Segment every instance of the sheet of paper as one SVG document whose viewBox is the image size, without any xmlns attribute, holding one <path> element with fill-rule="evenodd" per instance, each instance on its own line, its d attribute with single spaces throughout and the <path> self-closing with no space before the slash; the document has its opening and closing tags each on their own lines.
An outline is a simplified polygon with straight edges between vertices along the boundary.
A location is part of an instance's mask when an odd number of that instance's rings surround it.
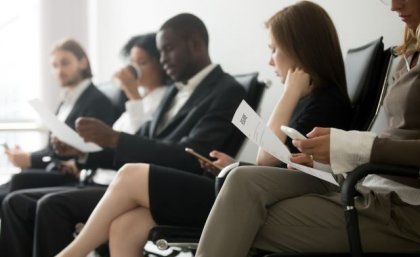
<svg viewBox="0 0 420 257">
<path fill-rule="evenodd" d="M 278 159 L 285 163 L 287 163 L 289 159 L 290 153 L 289 149 L 279 140 L 272 130 L 267 127 L 266 124 L 252 108 L 243 100 L 237 109 L 231 122 L 245 135 L 253 142 L 265 150 Z"/>
<path fill-rule="evenodd" d="M 290 162 L 289 158 L 290 156 L 290 152 L 286 145 L 281 142 L 272 130 L 267 127 L 266 124 L 252 108 L 243 100 L 237 109 L 231 122 L 245 135 L 253 142 L 278 159 L 284 163 L 291 164 L 295 168 L 303 172 L 319 178 L 334 184 L 338 185 L 331 173 L 311 168 Z"/>
<path fill-rule="evenodd" d="M 83 152 L 96 152 L 102 150 L 102 148 L 96 144 L 92 143 L 86 143 L 75 131 L 62 121 L 58 120 L 56 116 L 38 99 L 34 99 L 29 101 L 29 103 L 35 110 L 39 115 L 44 124 L 52 133 L 55 136 L 60 140 L 65 143 Z"/>
</svg>

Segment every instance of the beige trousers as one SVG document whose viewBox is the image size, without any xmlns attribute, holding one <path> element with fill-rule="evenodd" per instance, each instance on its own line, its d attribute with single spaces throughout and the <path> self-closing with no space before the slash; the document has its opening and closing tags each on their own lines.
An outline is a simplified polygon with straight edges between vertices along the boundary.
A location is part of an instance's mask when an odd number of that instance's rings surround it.
<svg viewBox="0 0 420 257">
<path fill-rule="evenodd" d="M 196 257 L 246 257 L 251 247 L 276 252 L 340 252 L 348 250 L 348 242 L 343 212 L 337 187 L 300 172 L 270 167 L 247 166 L 238 168 L 230 174 L 217 199 L 207 220 L 200 242 Z M 359 212 L 359 219 L 363 247 L 364 251 L 400 251 L 405 252 L 420 251 L 420 208 L 411 206 L 401 202 L 394 194 L 379 195 L 367 190 L 357 201 L 356 205 Z"/>
</svg>

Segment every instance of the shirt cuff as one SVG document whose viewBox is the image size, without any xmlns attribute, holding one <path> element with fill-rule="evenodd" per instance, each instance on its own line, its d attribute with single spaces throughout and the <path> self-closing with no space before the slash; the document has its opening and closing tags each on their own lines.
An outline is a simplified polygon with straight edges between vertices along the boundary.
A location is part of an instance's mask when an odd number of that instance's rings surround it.
<svg viewBox="0 0 420 257">
<path fill-rule="evenodd" d="M 349 172 L 358 166 L 365 163 L 369 162 L 370 158 L 371 151 L 376 134 L 372 132 L 348 131 L 337 129 L 332 128 L 330 135 L 330 160 L 331 166 L 333 173 L 337 174 Z"/>
</svg>

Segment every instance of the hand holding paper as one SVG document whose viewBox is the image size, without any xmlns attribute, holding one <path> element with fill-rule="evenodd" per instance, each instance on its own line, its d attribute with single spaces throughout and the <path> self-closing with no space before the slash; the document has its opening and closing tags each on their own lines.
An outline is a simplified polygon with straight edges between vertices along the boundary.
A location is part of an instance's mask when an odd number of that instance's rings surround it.
<svg viewBox="0 0 420 257">
<path fill-rule="evenodd" d="M 118 141 L 119 133 L 115 131 L 109 126 L 100 120 L 95 118 L 81 117 L 76 120 L 76 129 L 79 134 L 84 140 L 89 142 L 93 142 L 101 146 L 108 147 L 112 148 L 116 146 Z"/>
<path fill-rule="evenodd" d="M 57 117 L 50 111 L 48 109 L 39 99 L 34 99 L 29 101 L 29 103 L 41 117 L 41 119 L 45 125 L 58 139 L 67 144 L 83 152 L 94 152 L 102 150 L 101 147 L 93 143 L 87 143 L 72 129 L 64 123 L 57 119 Z"/>
<path fill-rule="evenodd" d="M 289 157 L 291 154 L 289 150 L 265 124 L 266 124 L 245 101 L 242 101 L 236 111 L 232 120 L 232 123 L 253 142 L 278 159 L 296 169 L 329 182 L 333 184 L 338 185 L 332 174 L 324 171 L 315 169 L 294 163 L 290 163 Z"/>
</svg>

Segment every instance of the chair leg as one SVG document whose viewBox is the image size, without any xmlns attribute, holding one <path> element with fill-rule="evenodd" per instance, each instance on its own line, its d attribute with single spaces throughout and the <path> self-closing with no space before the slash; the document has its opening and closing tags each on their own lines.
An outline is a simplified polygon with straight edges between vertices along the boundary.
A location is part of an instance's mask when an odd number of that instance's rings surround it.
<svg viewBox="0 0 420 257">
<path fill-rule="evenodd" d="M 347 229 L 349 244 L 351 255 L 353 257 L 362 257 L 362 248 L 359 229 L 358 217 L 357 210 L 353 207 L 355 206 L 347 206 L 346 210 L 344 212 L 346 221 Z"/>
</svg>

